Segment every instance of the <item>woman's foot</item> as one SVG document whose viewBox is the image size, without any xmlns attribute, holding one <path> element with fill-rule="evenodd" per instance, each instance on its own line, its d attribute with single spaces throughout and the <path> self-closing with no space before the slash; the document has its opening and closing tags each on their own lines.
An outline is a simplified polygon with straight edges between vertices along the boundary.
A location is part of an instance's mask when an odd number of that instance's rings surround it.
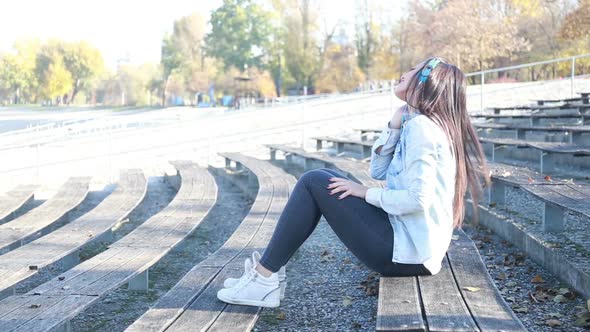
<svg viewBox="0 0 590 332">
<path fill-rule="evenodd" d="M 260 253 L 257 251 L 252 252 L 252 259 L 250 260 L 246 259 L 250 262 L 245 264 L 245 268 L 244 275 L 240 278 L 227 278 L 224 282 L 223 288 L 230 288 L 234 286 L 238 283 L 240 279 L 246 277 L 247 273 L 246 274 L 247 269 L 252 268 L 256 269 L 256 268 L 261 257 Z M 286 284 L 286 270 L 284 265 L 278 272 L 278 277 L 280 288 L 280 300 L 283 300 L 285 296 Z"/>
<path fill-rule="evenodd" d="M 278 277 L 278 273 L 272 273 L 269 277 L 265 277 L 256 270 L 249 259 L 245 259 L 245 274 L 230 288 L 224 288 L 218 291 L 217 295 L 218 299 L 224 302 L 232 304 L 257 306 L 274 308 L 280 306 L 280 289 Z"/>
</svg>

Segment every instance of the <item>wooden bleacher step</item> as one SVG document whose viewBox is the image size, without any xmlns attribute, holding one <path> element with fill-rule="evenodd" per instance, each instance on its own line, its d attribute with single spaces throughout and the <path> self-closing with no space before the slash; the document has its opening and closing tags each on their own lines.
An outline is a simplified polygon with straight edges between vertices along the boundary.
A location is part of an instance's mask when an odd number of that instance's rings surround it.
<svg viewBox="0 0 590 332">
<path fill-rule="evenodd" d="M 31 185 L 22 185 L 15 188 L 8 192 L 4 195 L 0 197 L 0 224 L 5 223 L 7 219 L 22 207 L 26 204 L 34 199 L 34 193 L 37 186 Z"/>
<path fill-rule="evenodd" d="M 40 206 L 13 220 L 4 224 L 0 225 L 0 253 L 4 253 L 20 246 L 32 240 L 40 234 L 45 232 L 55 224 L 67 216 L 67 213 L 79 206 L 87 196 L 90 177 L 76 177 L 68 179 L 66 182 L 54 196 Z"/>
<path fill-rule="evenodd" d="M 126 331 L 184 331 L 196 329 L 214 331 L 239 331 L 250 330 L 258 317 L 261 308 L 229 305 L 218 300 L 216 294 L 227 277 L 235 277 L 243 274 L 243 261 L 255 250 L 262 251 L 268 242 L 295 181 L 292 176 L 266 162 L 238 154 L 221 154 L 226 160 L 226 164 L 229 168 L 234 161 L 237 170 L 248 172 L 249 184 L 244 190 L 252 189 L 257 181 L 259 188 L 250 212 L 222 247 L 187 273 L 176 285 L 130 327 Z"/>
<path fill-rule="evenodd" d="M 0 302 L 0 331 L 17 331 L 30 332 L 69 329 L 69 320 L 108 293 L 125 284 L 132 290 L 147 290 L 149 269 L 197 227 L 215 203 L 218 191 L 213 177 L 205 170 L 190 162 L 174 162 L 179 173 L 180 181 L 175 181 L 176 177 L 169 179 L 170 183 L 179 187 L 176 195 L 169 205 L 106 250 L 25 294 L 8 297 Z"/>
<path fill-rule="evenodd" d="M 99 241 L 112 241 L 112 228 L 116 226 L 122 221 L 139 205 L 146 195 L 147 187 L 147 181 L 140 170 L 121 171 L 119 184 L 115 190 L 96 207 L 79 218 L 48 234 L 27 244 L 0 256 L 0 299 L 4 298 L 9 295 L 14 295 L 15 286 L 37 274 L 42 269 L 57 262 L 62 263 L 62 268 L 68 269 L 79 263 L 79 250 L 84 246 Z"/>
</svg>

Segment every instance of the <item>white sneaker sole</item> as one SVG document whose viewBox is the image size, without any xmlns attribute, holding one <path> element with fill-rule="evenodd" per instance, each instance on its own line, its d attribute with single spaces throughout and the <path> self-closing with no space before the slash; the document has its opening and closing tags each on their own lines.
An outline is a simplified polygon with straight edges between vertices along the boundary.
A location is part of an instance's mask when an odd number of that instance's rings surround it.
<svg viewBox="0 0 590 332">
<path fill-rule="evenodd" d="M 244 305 L 261 307 L 272 308 L 276 308 L 280 306 L 280 301 L 267 301 L 245 300 L 240 300 L 232 299 L 223 295 L 224 294 L 218 294 L 217 296 L 219 300 L 220 300 L 227 303 L 239 305 Z"/>
<path fill-rule="evenodd" d="M 284 300 L 285 296 L 286 284 L 288 283 L 285 281 L 279 283 L 280 287 L 280 300 Z M 230 288 L 234 286 L 234 284 L 226 284 L 224 283 L 223 287 L 226 288 Z"/>
</svg>

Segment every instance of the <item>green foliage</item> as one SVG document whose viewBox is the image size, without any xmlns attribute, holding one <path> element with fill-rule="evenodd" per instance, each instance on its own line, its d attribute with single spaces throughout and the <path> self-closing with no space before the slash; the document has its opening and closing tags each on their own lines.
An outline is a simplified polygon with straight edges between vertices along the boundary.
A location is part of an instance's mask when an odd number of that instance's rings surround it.
<svg viewBox="0 0 590 332">
<path fill-rule="evenodd" d="M 265 57 L 271 44 L 272 27 L 271 20 L 271 14 L 254 1 L 250 0 L 224 0 L 223 5 L 212 13 L 210 21 L 211 31 L 206 38 L 206 48 L 207 54 L 222 61 L 226 69 L 232 66 L 243 70 L 246 66 L 263 68 L 265 61 Z"/>
<path fill-rule="evenodd" d="M 61 97 L 72 90 L 74 84 L 72 75 L 66 67 L 60 50 L 60 46 L 58 42 L 54 41 L 42 47 L 37 57 L 35 72 L 39 80 L 39 88 L 38 92 L 40 97 L 46 100 L 52 100 L 57 97 Z"/>
</svg>

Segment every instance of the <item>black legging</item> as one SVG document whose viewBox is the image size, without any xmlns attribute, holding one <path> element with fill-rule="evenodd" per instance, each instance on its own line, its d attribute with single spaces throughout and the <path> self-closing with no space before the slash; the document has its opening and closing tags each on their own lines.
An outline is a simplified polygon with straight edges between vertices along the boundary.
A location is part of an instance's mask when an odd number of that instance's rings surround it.
<svg viewBox="0 0 590 332">
<path fill-rule="evenodd" d="M 386 276 L 432 275 L 422 264 L 405 264 L 392 262 L 393 238 L 393 231 L 387 213 L 383 210 L 368 203 L 363 199 L 351 196 L 341 200 L 338 199 L 339 194 L 329 195 L 330 190 L 326 188 L 330 182 L 331 177 L 347 178 L 330 169 L 316 169 L 303 174 L 297 183 L 281 215 L 269 244 L 260 260 L 260 264 L 272 272 L 277 272 L 312 233 L 323 214 L 335 233 L 354 255 L 372 270 Z"/>
</svg>

